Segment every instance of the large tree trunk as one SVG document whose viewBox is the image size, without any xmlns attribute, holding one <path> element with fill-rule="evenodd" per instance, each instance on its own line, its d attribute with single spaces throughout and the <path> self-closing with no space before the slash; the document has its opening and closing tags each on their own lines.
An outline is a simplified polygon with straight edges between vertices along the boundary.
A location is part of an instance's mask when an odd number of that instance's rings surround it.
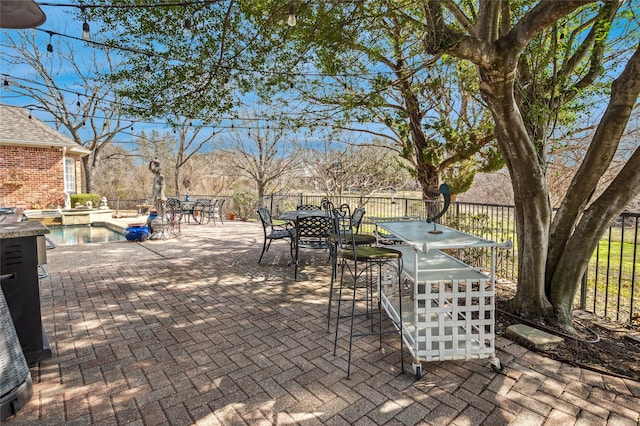
<svg viewBox="0 0 640 426">
<path fill-rule="evenodd" d="M 455 56 L 473 61 L 478 67 L 480 79 L 480 90 L 494 118 L 496 136 L 511 177 L 516 207 L 516 231 L 518 255 L 518 289 L 511 306 L 523 316 L 550 321 L 556 320 L 547 288 L 547 263 L 550 246 L 551 216 L 552 210 L 539 150 L 528 132 L 514 95 L 514 85 L 519 57 L 528 43 L 538 34 L 574 10 L 591 1 L 540 2 L 511 28 L 508 16 L 500 16 L 509 9 L 503 8 L 508 2 L 480 2 L 476 29 L 465 37 L 443 25 L 444 20 L 437 7 L 440 3 L 430 2 L 430 10 L 435 18 L 436 32 L 440 37 L 439 45 L 452 45 Z M 449 6 L 449 12 L 459 15 L 459 10 Z"/>
<path fill-rule="evenodd" d="M 404 99 L 409 121 L 409 127 L 414 147 L 417 177 L 417 181 L 421 186 L 424 199 L 433 199 L 438 197 L 439 193 L 439 172 L 436 166 L 439 162 L 430 157 L 429 153 L 434 152 L 433 148 L 429 146 L 429 141 L 426 136 L 422 127 L 422 115 L 421 110 L 417 96 L 411 91 L 405 81 L 405 86 L 403 90 Z"/>
<path fill-rule="evenodd" d="M 414 142 L 416 159 L 417 180 L 421 186 L 424 199 L 432 199 L 438 196 L 439 178 L 439 174 L 437 168 L 430 160 L 425 158 L 423 152 L 429 149 L 427 140 L 422 129 L 415 130 L 412 122 L 410 125 L 412 129 L 412 138 Z"/>
<path fill-rule="evenodd" d="M 573 301 L 583 275 L 601 236 L 614 218 L 625 208 L 629 200 L 637 197 L 640 192 L 640 148 L 637 148 L 618 175 L 601 196 L 589 206 L 580 218 L 584 205 L 589 201 L 590 193 L 595 190 L 599 178 L 606 169 L 615 153 L 631 113 L 640 93 L 640 45 L 622 73 L 612 86 L 611 97 L 608 107 L 598 127 L 584 161 L 572 182 L 566 198 L 556 216 L 552 236 L 552 245 L 547 270 L 547 287 L 555 312 L 555 317 L 559 324 L 570 324 Z"/>
<path fill-rule="evenodd" d="M 551 213 L 551 206 L 544 174 L 539 164 L 535 147 L 529 137 L 513 96 L 513 82 L 500 75 L 490 75 L 486 72 L 481 72 L 483 84 L 482 94 L 489 106 L 496 124 L 496 135 L 505 159 L 511 177 L 516 208 L 516 229 L 518 256 L 518 286 L 516 296 L 512 303 L 513 309 L 527 317 L 541 319 L 546 317 L 551 311 L 551 305 L 545 293 L 545 271 Z"/>
<path fill-rule="evenodd" d="M 94 162 L 90 159 L 95 155 L 92 154 L 85 156 L 81 159 L 83 167 L 85 188 L 84 189 L 85 193 L 92 193 L 93 189 L 93 180 L 94 170 L 93 166 Z M 78 191 L 80 193 L 84 191 L 80 187 Z"/>
</svg>

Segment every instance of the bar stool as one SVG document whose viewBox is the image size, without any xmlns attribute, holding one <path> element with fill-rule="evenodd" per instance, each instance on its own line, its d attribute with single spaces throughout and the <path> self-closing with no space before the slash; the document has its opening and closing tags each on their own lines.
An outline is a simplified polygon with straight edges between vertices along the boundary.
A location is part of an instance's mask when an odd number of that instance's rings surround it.
<svg viewBox="0 0 640 426">
<path fill-rule="evenodd" d="M 400 335 L 401 372 L 404 372 L 404 356 L 402 340 L 402 305 L 400 301 L 399 310 L 400 321 L 397 322 L 390 318 L 393 324 L 394 330 L 382 331 L 382 309 L 380 301 L 373 303 L 373 295 L 376 291 L 379 299 L 383 267 L 390 267 L 393 272 L 393 278 L 398 286 L 398 294 L 401 294 L 402 286 L 400 275 L 402 268 L 402 252 L 390 248 L 355 245 L 355 234 L 347 235 L 337 231 L 338 246 L 335 254 L 340 263 L 341 270 L 334 342 L 334 355 L 336 355 L 340 320 L 350 318 L 350 324 L 348 358 L 347 379 L 350 375 L 353 343 L 353 338 L 374 335 L 379 335 L 380 349 L 382 345 L 382 335 L 396 333 Z M 370 330 L 364 331 L 356 331 L 354 326 L 356 317 L 368 316 L 370 320 Z M 343 215 L 338 211 L 334 210 L 334 229 L 341 229 L 339 223 Z M 341 315 L 341 307 L 343 302 L 351 302 L 351 312 L 347 315 Z M 356 314 L 356 302 L 365 300 L 366 309 Z M 348 287 L 352 289 L 351 298 L 343 298 L 343 290 Z M 358 290 L 365 290 L 365 299 L 358 299 Z M 378 316 L 378 330 L 374 330 L 374 316 Z M 350 275 L 345 281 L 345 270 Z"/>
<path fill-rule="evenodd" d="M 331 313 L 334 295 L 334 284 L 337 277 L 337 253 L 340 242 L 338 234 L 341 234 L 343 245 L 370 246 L 376 244 L 377 240 L 375 235 L 367 234 L 360 234 L 359 229 L 365 214 L 365 209 L 361 207 L 355 208 L 352 215 L 348 204 L 342 204 L 339 209 L 332 208 L 332 216 L 334 219 L 334 224 L 333 231 L 329 238 L 331 252 L 330 256 L 332 264 L 332 273 L 329 292 L 327 318 L 327 333 L 330 332 Z"/>
</svg>

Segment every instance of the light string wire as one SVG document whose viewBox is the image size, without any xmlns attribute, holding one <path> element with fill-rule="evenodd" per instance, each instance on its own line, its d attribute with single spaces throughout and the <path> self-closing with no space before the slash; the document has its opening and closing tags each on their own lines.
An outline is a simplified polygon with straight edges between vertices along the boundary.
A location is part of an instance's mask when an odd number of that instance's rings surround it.
<svg viewBox="0 0 640 426">
<path fill-rule="evenodd" d="M 268 121 L 275 122 L 280 121 L 272 116 L 270 117 L 241 118 L 233 116 L 222 116 L 217 119 L 220 121 Z M 48 89 L 53 88 L 50 85 L 37 81 L 15 76 L 10 74 L 2 74 L 6 81 L 11 80 L 41 86 Z M 134 123 L 141 123 L 163 125 L 169 127 L 175 127 L 175 124 L 168 121 L 164 122 L 153 121 L 141 119 L 126 119 Z M 88 97 L 87 94 L 69 89 L 59 87 L 55 87 L 56 90 L 81 97 Z M 284 115 L 293 119 L 302 116 L 305 112 L 286 112 Z M 103 98 L 102 102 L 113 104 L 122 105 L 122 102 Z M 26 85 L 9 85 L 6 86 L 29 90 Z M 25 106 L 23 108 L 46 111 L 44 108 L 34 108 L 30 106 Z M 219 127 L 212 125 L 200 125 L 204 128 L 211 127 Z M 94 115 L 95 118 L 102 119 L 108 118 Z M 23 93 L 13 90 L 18 95 Z M 198 118 L 190 118 L 193 120 L 198 121 Z M 132 108 L 135 106 L 130 104 L 128 107 Z"/>
<path fill-rule="evenodd" d="M 221 64 L 217 64 L 218 67 L 229 71 L 235 71 L 250 74 L 262 74 L 274 76 L 301 77 L 327 77 L 334 78 L 338 77 L 347 78 L 360 78 L 366 80 L 371 80 L 376 78 L 383 74 L 393 74 L 393 71 L 384 70 L 368 73 L 338 73 L 334 74 L 315 72 L 261 70 Z M 148 50 L 143 50 L 131 47 L 96 41 L 92 39 L 88 40 L 82 38 L 51 30 L 47 30 L 40 28 L 35 28 L 36 31 L 42 32 L 52 36 L 56 36 L 70 39 L 105 48 L 123 51 L 140 55 L 164 60 L 185 63 L 190 63 L 184 59 L 169 57 L 168 55 Z"/>
<path fill-rule="evenodd" d="M 200 1 L 179 1 L 162 3 L 128 4 L 67 4 L 48 2 L 41 2 L 38 4 L 42 6 L 63 7 L 68 7 L 82 10 L 92 8 L 110 9 L 108 8 L 125 9 L 158 8 L 174 7 L 205 6 L 218 3 L 226 0 L 202 0 Z M 393 74 L 393 72 L 385 70 L 368 73 L 343 73 L 333 74 L 323 73 L 261 70 L 218 64 L 219 67 L 230 71 L 236 71 L 246 73 L 257 73 L 275 76 L 302 77 L 332 77 L 372 79 L 377 77 L 382 74 Z M 37 31 L 45 32 L 51 36 L 54 35 L 79 41 L 98 46 L 161 59 L 186 63 L 182 58 L 172 58 L 154 51 L 147 51 L 131 47 L 101 42 L 74 36 L 50 30 L 36 28 Z"/>
<path fill-rule="evenodd" d="M 111 8 L 120 9 L 150 8 L 171 7 L 181 6 L 183 7 L 203 5 L 213 4 L 221 2 L 226 0 L 194 0 L 190 1 L 178 1 L 170 2 L 170 1 L 159 3 L 145 3 L 123 4 L 75 4 L 51 2 L 38 2 L 38 5 L 42 6 L 57 7 L 70 7 L 82 10 L 82 9 L 101 8 L 107 9 Z"/>
<path fill-rule="evenodd" d="M 250 117 L 222 116 L 218 118 L 218 124 L 196 125 L 196 127 L 203 129 L 285 129 L 292 130 L 299 129 L 300 125 L 280 126 L 267 124 L 262 126 L 250 126 L 234 123 L 258 122 L 277 123 L 283 121 L 273 117 Z M 178 126 L 174 123 L 167 121 L 154 121 L 127 117 L 125 121 L 129 121 L 131 126 L 142 124 L 158 126 L 175 130 Z M 5 79 L 9 78 L 12 80 L 30 83 L 46 88 L 52 87 L 44 83 L 10 75 L 11 74 L 3 74 Z M 30 105 L 16 106 L 30 111 L 38 111 L 49 113 L 45 108 L 29 104 Z M 283 114 L 293 120 L 303 115 L 307 115 L 307 112 L 287 112 Z M 58 87 L 57 90 L 78 96 L 87 97 L 86 94 L 72 90 Z M 93 114 L 92 118 L 100 120 L 107 120 L 111 118 Z M 323 121 L 324 117 L 320 117 L 307 121 L 311 122 L 310 123 Z M 59 124 L 57 120 L 41 120 L 47 123 Z M 26 86 L 17 85 L 12 87 L 28 90 Z M 121 103 L 111 100 L 103 100 L 103 102 L 107 102 L 112 104 Z M 361 121 L 352 121 L 351 124 L 365 124 Z M 232 124 L 221 124 L 226 121 Z M 311 124 L 304 127 L 315 127 Z M 13 91 L 17 94 L 21 94 L 19 91 Z M 376 122 L 369 122 L 372 124 L 380 124 Z"/>
<path fill-rule="evenodd" d="M 337 81 L 341 78 L 354 77 L 368 79 L 378 78 L 384 74 L 393 74 L 393 71 L 379 71 L 371 73 L 350 74 L 346 73 L 334 74 L 303 72 L 287 72 L 269 71 L 219 65 L 222 68 L 250 73 L 259 73 L 292 77 L 302 77 L 331 78 Z M 204 0 L 200 1 L 187 1 L 153 4 L 90 5 L 86 4 L 78 5 L 44 2 L 39 5 L 59 7 L 71 7 L 80 9 L 89 8 L 119 8 L 123 9 L 140 8 L 151 8 L 177 6 L 207 5 L 217 3 L 224 0 Z M 120 50 L 149 57 L 167 59 L 166 55 L 151 51 L 144 51 L 139 49 L 91 40 L 54 31 L 36 28 L 37 31 L 43 32 L 51 36 L 55 35 L 106 48 Z M 7 77 L 41 85 L 49 89 L 49 85 L 5 74 L 5 86 L 7 86 Z M 145 123 L 161 125 L 164 123 L 135 119 L 131 119 L 132 123 Z M 87 97 L 85 93 L 60 88 L 60 90 L 80 96 Z M 257 121 L 278 121 L 273 118 L 260 118 L 253 119 Z M 234 117 L 222 117 L 218 120 L 244 120 Z M 393 88 L 398 84 L 392 80 L 388 85 L 389 90 Z M 299 116 L 303 113 L 284 113 L 293 116 Z M 175 127 L 174 123 L 166 122 L 166 126 Z M 379 88 L 373 92 L 381 92 L 386 88 Z M 203 128 L 218 126 L 204 125 Z M 104 100 L 107 102 L 116 103 L 112 100 Z M 229 128 L 238 128 L 232 124 Z M 136 107 L 132 103 L 130 107 Z M 342 84 L 347 85 L 343 80 Z M 415 69 L 413 74 L 417 73 Z"/>
</svg>

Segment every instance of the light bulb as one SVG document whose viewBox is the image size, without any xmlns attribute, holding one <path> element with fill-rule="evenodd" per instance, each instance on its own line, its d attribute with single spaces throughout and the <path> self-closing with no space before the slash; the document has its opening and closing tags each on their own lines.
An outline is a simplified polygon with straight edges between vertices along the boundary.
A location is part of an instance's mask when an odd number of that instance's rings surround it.
<svg viewBox="0 0 640 426">
<path fill-rule="evenodd" d="M 51 57 L 53 53 L 53 51 L 52 40 L 53 32 L 49 32 L 50 39 L 48 44 L 47 45 L 46 49 L 47 51 L 47 56 Z"/>
<path fill-rule="evenodd" d="M 296 17 L 294 13 L 290 13 L 287 21 L 288 25 L 292 27 L 296 26 L 297 22 Z"/>
<path fill-rule="evenodd" d="M 85 20 L 82 26 L 82 39 L 87 41 L 91 40 L 90 28 L 89 25 L 86 20 Z"/>
<path fill-rule="evenodd" d="M 144 78 L 148 80 L 151 78 L 152 74 L 152 70 L 149 64 L 147 64 L 144 74 Z"/>
<path fill-rule="evenodd" d="M 192 34 L 192 27 L 191 22 L 189 19 L 185 19 L 183 29 L 183 35 L 186 37 L 190 37 Z"/>
</svg>

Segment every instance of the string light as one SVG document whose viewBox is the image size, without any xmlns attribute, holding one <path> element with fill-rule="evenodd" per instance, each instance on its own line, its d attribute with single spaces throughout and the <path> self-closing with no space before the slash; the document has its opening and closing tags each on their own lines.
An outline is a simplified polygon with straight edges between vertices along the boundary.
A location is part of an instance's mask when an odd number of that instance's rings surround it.
<svg viewBox="0 0 640 426">
<path fill-rule="evenodd" d="M 86 20 L 83 22 L 82 29 L 83 27 L 82 34 L 82 39 L 86 41 L 90 41 L 91 39 L 90 28 L 88 23 Z"/>
<path fill-rule="evenodd" d="M 186 37 L 190 37 L 192 34 L 192 25 L 190 20 L 189 19 L 185 19 L 183 27 L 183 35 Z"/>
<path fill-rule="evenodd" d="M 296 16 L 295 13 L 295 9 L 293 3 L 291 3 L 289 7 L 289 14 L 287 22 L 289 26 L 293 27 L 296 26 L 297 22 Z"/>
<path fill-rule="evenodd" d="M 352 73 L 336 74 L 313 72 L 301 72 L 293 75 L 300 77 L 308 77 L 355 78 L 370 79 L 375 78 L 380 74 L 386 74 L 393 75 L 394 71 L 378 71 L 374 73 L 360 73 L 356 74 Z M 88 43 L 94 45 L 110 49 L 119 50 L 161 59 L 166 60 L 179 60 L 184 61 L 184 58 L 174 58 L 161 54 L 155 52 L 145 51 L 135 48 L 124 46 L 120 46 L 109 43 L 105 43 L 92 40 L 87 40 Z M 257 73 L 267 74 L 276 76 L 283 75 L 291 76 L 293 74 L 289 71 L 269 71 L 217 64 L 218 67 L 225 70 L 243 72 L 252 74 Z M 74 40 L 82 40 L 82 38 L 69 35 L 63 33 L 35 28 L 35 30 Z"/>
<path fill-rule="evenodd" d="M 54 33 L 50 32 L 49 33 L 50 38 L 46 48 L 48 57 L 49 56 L 52 56 L 53 52 L 52 39 L 53 34 Z"/>
<path fill-rule="evenodd" d="M 91 39 L 90 28 L 85 15 L 85 8 L 81 6 L 81 14 L 83 15 L 84 21 L 82 27 L 82 39 L 86 41 L 90 41 Z"/>
<path fill-rule="evenodd" d="M 228 121 L 232 121 L 227 124 L 214 124 L 203 125 L 202 127 L 207 128 L 234 129 L 249 129 L 264 128 L 264 125 L 251 126 L 235 125 L 232 120 L 237 120 L 237 117 L 230 116 L 226 117 L 223 116 L 218 118 L 221 122 Z M 2 74 L 4 77 L 4 86 L 7 90 L 10 84 L 8 79 L 11 78 L 20 82 L 29 83 L 44 87 L 50 88 L 52 86 L 36 81 L 6 74 Z M 269 122 L 274 120 L 273 117 L 253 117 L 251 118 L 245 118 L 241 121 L 256 122 Z M 148 124 L 158 126 L 167 126 L 167 122 L 150 121 L 140 120 L 135 120 L 131 123 Z M 64 88 L 57 88 L 57 90 L 68 93 L 74 94 L 78 97 L 84 96 L 82 93 Z M 289 112 L 288 115 L 298 117 L 306 114 L 302 112 L 297 113 Z M 120 105 L 122 105 L 121 102 L 105 99 L 104 102 Z M 98 119 L 107 119 L 107 117 L 103 117 L 93 114 L 91 118 Z M 288 127 L 269 126 L 274 129 L 279 128 L 283 129 Z M 36 108 L 36 110 L 47 111 L 43 109 Z M 21 88 L 20 83 L 16 87 Z M 320 118 L 316 118 L 313 120 L 321 120 Z M 86 115 L 82 118 L 86 119 Z M 27 109 L 27 106 L 22 107 Z"/>
<path fill-rule="evenodd" d="M 144 78 L 147 80 L 151 79 L 152 75 L 152 69 L 149 63 L 147 63 L 144 73 Z"/>
<path fill-rule="evenodd" d="M 80 98 L 80 94 L 78 94 L 78 98 L 76 104 L 77 107 L 80 107 L 81 105 Z"/>
<path fill-rule="evenodd" d="M 73 7 L 81 9 L 121 9 L 162 8 L 179 6 L 186 7 L 194 5 L 200 6 L 218 3 L 221 1 L 219 0 L 193 0 L 191 1 L 176 1 L 172 2 L 168 1 L 159 3 L 145 3 L 123 4 L 91 4 L 77 5 L 65 3 L 49 2 L 38 2 L 39 6 L 62 7 Z"/>
</svg>

